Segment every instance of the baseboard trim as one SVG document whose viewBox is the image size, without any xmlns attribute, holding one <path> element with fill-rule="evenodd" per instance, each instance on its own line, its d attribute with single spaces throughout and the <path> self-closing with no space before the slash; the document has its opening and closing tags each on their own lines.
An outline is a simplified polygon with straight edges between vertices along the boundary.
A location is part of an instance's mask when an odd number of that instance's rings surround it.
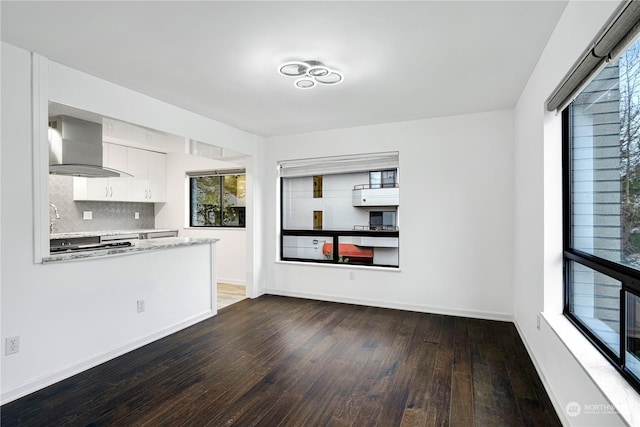
<svg viewBox="0 0 640 427">
<path fill-rule="evenodd" d="M 174 325 L 118 348 L 98 356 L 91 358 L 73 366 L 40 377 L 33 381 L 19 386 L 2 393 L 0 400 L 1 405 L 5 404 L 68 378 L 99 365 L 143 346 L 193 325 L 209 318 L 215 315 L 215 311 L 209 311 L 193 317 Z"/>
<path fill-rule="evenodd" d="M 292 297 L 326 301 L 369 306 L 402 310 L 455 316 L 491 320 L 506 321 L 513 322 L 513 314 L 509 313 L 492 312 L 476 310 L 467 310 L 417 304 L 409 304 L 397 302 L 365 299 L 323 294 L 275 289 L 269 288 L 261 291 L 261 294 L 267 294 Z"/>
</svg>

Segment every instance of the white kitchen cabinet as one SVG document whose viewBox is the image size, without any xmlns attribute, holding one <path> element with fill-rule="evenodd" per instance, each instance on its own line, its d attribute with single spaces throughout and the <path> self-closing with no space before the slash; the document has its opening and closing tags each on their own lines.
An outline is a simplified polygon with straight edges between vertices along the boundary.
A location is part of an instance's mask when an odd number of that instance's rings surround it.
<svg viewBox="0 0 640 427">
<path fill-rule="evenodd" d="M 149 201 L 156 202 L 166 202 L 166 154 L 155 152 L 148 152 L 147 162 L 148 170 L 148 191 Z"/>
<path fill-rule="evenodd" d="M 127 196 L 128 184 L 126 178 L 90 178 L 74 177 L 73 188 L 74 196 L 74 200 L 83 201 L 127 201 Z M 122 171 L 127 171 L 127 148 L 123 146 L 113 144 L 103 143 L 103 166 Z"/>
<path fill-rule="evenodd" d="M 103 166 L 125 172 L 133 176 L 125 178 L 86 178 L 74 177 L 74 200 L 81 201 L 110 201 L 133 202 L 166 202 L 166 154 L 115 144 L 103 143 Z"/>
<path fill-rule="evenodd" d="M 103 143 L 103 166 L 121 171 L 127 171 L 128 167 L 127 147 L 120 145 L 115 144 Z"/>
<path fill-rule="evenodd" d="M 74 177 L 74 200 L 101 201 L 127 201 L 127 183 L 125 178 L 86 178 Z"/>
<path fill-rule="evenodd" d="M 133 175 L 129 180 L 128 195 L 129 201 L 142 202 L 162 202 L 166 201 L 166 154 L 129 147 L 127 147 L 128 157 L 129 173 Z"/>
</svg>

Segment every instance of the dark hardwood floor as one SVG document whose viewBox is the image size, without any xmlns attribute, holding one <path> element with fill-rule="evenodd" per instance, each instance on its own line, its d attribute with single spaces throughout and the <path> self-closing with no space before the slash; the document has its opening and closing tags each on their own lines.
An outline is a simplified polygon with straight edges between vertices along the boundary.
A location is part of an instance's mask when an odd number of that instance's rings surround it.
<svg viewBox="0 0 640 427">
<path fill-rule="evenodd" d="M 166 425 L 205 426 L 239 425 L 284 426 L 554 426 L 560 423 L 513 324 L 507 322 L 489 321 L 272 296 L 264 296 L 254 300 L 244 300 L 221 310 L 217 316 L 35 393 L 1 407 L 2 426 Z"/>
</svg>

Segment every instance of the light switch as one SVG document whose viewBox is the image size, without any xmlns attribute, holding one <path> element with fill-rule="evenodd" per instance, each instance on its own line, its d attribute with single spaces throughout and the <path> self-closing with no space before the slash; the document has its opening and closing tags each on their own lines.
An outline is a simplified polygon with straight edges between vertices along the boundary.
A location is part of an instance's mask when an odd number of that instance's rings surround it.
<svg viewBox="0 0 640 427">
<path fill-rule="evenodd" d="M 86 220 L 92 220 L 92 211 L 83 211 L 83 219 Z"/>
</svg>

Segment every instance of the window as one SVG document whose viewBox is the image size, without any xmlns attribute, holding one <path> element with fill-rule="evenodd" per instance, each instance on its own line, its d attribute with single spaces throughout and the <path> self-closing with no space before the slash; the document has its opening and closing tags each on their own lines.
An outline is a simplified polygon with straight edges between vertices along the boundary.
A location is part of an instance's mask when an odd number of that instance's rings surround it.
<svg viewBox="0 0 640 427">
<path fill-rule="evenodd" d="M 314 184 L 313 192 L 313 197 L 316 198 L 322 198 L 323 196 L 323 179 L 322 175 L 317 175 L 313 177 L 313 186 Z"/>
<path fill-rule="evenodd" d="M 640 281 L 640 39 L 623 51 L 619 57 L 610 61 L 579 93 L 563 112 L 564 193 L 565 314 L 618 369 L 630 383 L 640 390 Z"/>
<path fill-rule="evenodd" d="M 190 227 L 245 227 L 246 203 L 246 177 L 243 171 L 226 172 L 188 173 L 190 194 Z"/>
<path fill-rule="evenodd" d="M 385 212 L 379 211 L 371 211 L 369 214 L 369 226 L 371 230 L 395 230 L 395 218 L 396 216 L 394 211 Z"/>
<path fill-rule="evenodd" d="M 399 267 L 399 233 L 397 224 L 399 200 L 399 187 L 397 181 L 398 153 L 386 153 L 280 162 L 281 190 L 281 260 L 326 263 L 352 264 L 392 267 Z"/>
<path fill-rule="evenodd" d="M 370 188 L 385 188 L 394 187 L 396 183 L 396 170 L 386 170 L 382 171 L 369 171 L 369 182 Z"/>
<path fill-rule="evenodd" d="M 322 230 L 323 226 L 323 212 L 321 211 L 314 211 L 313 214 L 313 229 L 316 230 Z"/>
</svg>

